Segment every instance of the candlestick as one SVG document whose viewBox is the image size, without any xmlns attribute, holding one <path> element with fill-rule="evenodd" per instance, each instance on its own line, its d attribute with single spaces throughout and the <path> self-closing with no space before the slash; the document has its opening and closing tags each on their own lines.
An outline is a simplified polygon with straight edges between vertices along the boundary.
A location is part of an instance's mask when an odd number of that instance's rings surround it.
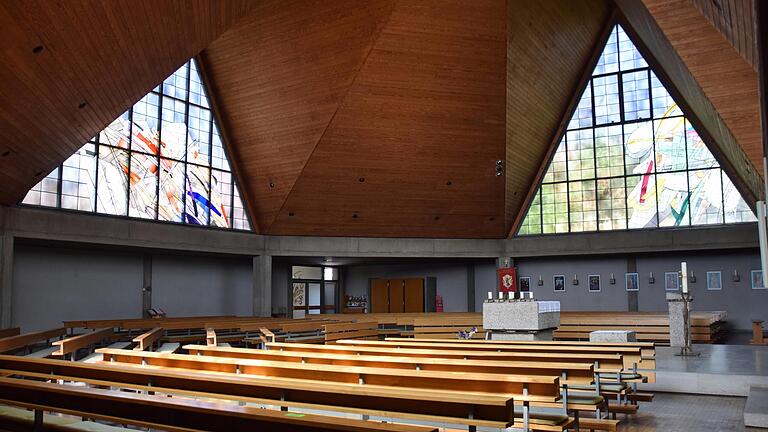
<svg viewBox="0 0 768 432">
<path fill-rule="evenodd" d="M 681 265 L 682 285 L 682 293 L 687 295 L 688 291 L 688 280 L 687 263 L 682 261 Z"/>
</svg>

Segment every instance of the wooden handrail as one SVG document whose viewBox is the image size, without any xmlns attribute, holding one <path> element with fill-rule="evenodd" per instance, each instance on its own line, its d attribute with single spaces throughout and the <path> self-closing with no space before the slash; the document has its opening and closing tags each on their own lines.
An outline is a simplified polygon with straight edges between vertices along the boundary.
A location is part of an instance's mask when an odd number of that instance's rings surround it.
<svg viewBox="0 0 768 432">
<path fill-rule="evenodd" d="M 257 379 L 231 374 L 122 365 L 109 363 L 93 364 L 47 359 L 37 359 L 0 355 L 0 372 L 14 375 L 84 382 L 99 386 L 130 388 L 145 391 L 181 394 L 230 400 L 234 399 L 257 403 L 378 415 L 500 428 L 509 427 L 514 420 L 513 399 L 504 395 L 460 391 L 409 389 L 405 391 L 396 387 L 329 382 L 322 380 L 301 380 L 272 377 L 268 379 Z M 144 384 L 152 382 L 151 388 Z"/>
<path fill-rule="evenodd" d="M 106 328 L 90 332 L 53 342 L 52 345 L 56 345 L 60 348 L 52 354 L 61 356 L 72 353 L 80 349 L 112 337 L 114 333 L 112 328 Z"/>
<path fill-rule="evenodd" d="M 150 330 L 136 337 L 132 341 L 138 344 L 138 346 L 134 348 L 134 350 L 143 351 L 152 346 L 153 343 L 159 340 L 163 337 L 164 333 L 163 329 L 159 327 Z"/>
<path fill-rule="evenodd" d="M 69 413 L 79 413 L 82 417 L 97 418 L 112 421 L 118 420 L 136 426 L 160 429 L 167 427 L 194 430 L 261 430 L 324 431 L 379 432 L 383 431 L 402 432 L 436 432 L 438 428 L 430 427 L 385 424 L 366 421 L 319 415 L 288 413 L 230 404 L 215 403 L 182 398 L 172 398 L 102 389 L 73 387 L 51 383 L 5 378 L 0 378 L 0 400 L 11 405 L 40 408 L 51 411 L 63 411 Z"/>
<path fill-rule="evenodd" d="M 66 328 L 57 328 L 50 330 L 23 334 L 16 336 L 11 336 L 0 339 L 0 353 L 11 351 L 30 345 L 51 339 L 62 337 L 66 334 Z"/>
</svg>

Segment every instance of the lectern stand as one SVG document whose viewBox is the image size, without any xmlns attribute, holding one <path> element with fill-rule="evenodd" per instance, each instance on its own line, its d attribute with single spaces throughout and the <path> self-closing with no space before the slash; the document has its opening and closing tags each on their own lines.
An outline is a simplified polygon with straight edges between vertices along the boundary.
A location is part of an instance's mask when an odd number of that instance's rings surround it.
<svg viewBox="0 0 768 432">
<path fill-rule="evenodd" d="M 694 352 L 692 348 L 691 331 L 691 303 L 693 299 L 692 295 L 688 292 L 684 293 L 667 293 L 666 298 L 667 298 L 669 314 L 669 323 L 670 347 L 680 347 L 680 352 L 674 355 L 681 356 L 698 356 L 699 354 Z"/>
</svg>

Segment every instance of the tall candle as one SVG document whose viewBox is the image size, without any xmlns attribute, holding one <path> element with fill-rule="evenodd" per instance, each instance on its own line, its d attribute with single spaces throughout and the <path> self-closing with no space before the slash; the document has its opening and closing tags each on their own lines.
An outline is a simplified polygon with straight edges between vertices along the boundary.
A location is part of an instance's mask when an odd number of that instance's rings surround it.
<svg viewBox="0 0 768 432">
<path fill-rule="evenodd" d="M 686 261 L 681 263 L 682 285 L 682 293 L 687 295 L 688 291 L 688 280 L 687 265 Z"/>
</svg>

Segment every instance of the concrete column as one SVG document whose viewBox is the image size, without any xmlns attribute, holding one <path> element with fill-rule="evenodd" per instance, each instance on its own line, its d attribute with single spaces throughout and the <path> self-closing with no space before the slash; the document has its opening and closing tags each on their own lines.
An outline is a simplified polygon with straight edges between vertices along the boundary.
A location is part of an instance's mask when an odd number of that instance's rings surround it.
<svg viewBox="0 0 768 432">
<path fill-rule="evenodd" d="M 501 268 L 508 268 L 514 266 L 514 258 L 510 257 L 499 257 L 496 261 L 496 266 L 497 270 Z M 497 271 L 496 279 L 496 292 L 498 292 L 500 287 L 500 282 L 498 277 L 498 273 Z"/>
<path fill-rule="evenodd" d="M 12 235 L 5 233 L 1 236 L 0 245 L 0 328 L 7 328 L 12 326 L 12 295 L 13 273 L 14 239 Z"/>
<path fill-rule="evenodd" d="M 253 257 L 253 316 L 260 316 L 267 317 L 271 316 L 272 272 L 272 255 L 260 255 Z"/>
<path fill-rule="evenodd" d="M 471 263 L 467 265 L 467 312 L 475 312 L 475 264 Z"/>
</svg>

